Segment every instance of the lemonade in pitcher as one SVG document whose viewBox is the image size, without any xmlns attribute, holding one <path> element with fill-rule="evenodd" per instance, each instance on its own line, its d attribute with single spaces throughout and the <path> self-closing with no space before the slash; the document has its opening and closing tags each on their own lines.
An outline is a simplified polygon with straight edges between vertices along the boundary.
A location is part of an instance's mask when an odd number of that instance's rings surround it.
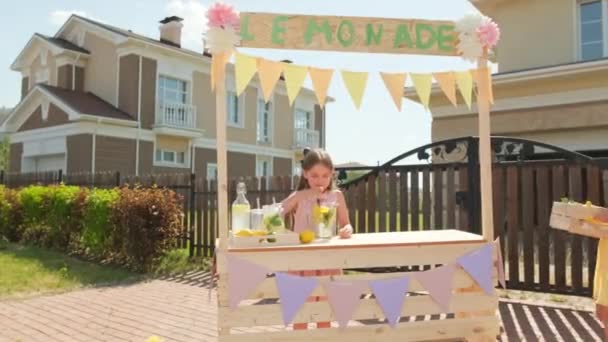
<svg viewBox="0 0 608 342">
<path fill-rule="evenodd" d="M 332 202 L 329 203 L 321 202 L 314 205 L 313 212 L 313 222 L 315 226 L 317 238 L 322 239 L 329 239 L 336 235 L 336 222 L 337 204 Z"/>
</svg>

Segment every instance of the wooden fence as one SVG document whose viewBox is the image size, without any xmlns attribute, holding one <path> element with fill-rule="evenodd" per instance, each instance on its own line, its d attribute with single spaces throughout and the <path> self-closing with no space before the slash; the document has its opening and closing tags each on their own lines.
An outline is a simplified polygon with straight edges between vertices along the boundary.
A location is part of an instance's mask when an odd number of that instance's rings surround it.
<svg viewBox="0 0 608 342">
<path fill-rule="evenodd" d="M 523 162 L 495 164 L 493 170 L 495 235 L 501 238 L 509 288 L 581 295 L 591 295 L 597 245 L 596 241 L 552 229 L 548 225 L 552 202 L 565 197 L 582 202 L 589 200 L 602 206 L 608 204 L 608 172 L 595 166 L 562 161 L 527 161 Z M 471 178 L 466 164 L 427 164 L 421 165 L 393 166 L 343 188 L 349 210 L 350 219 L 357 233 L 443 229 L 449 228 L 476 232 L 470 223 L 479 215 L 478 204 L 474 203 L 469 185 Z M 150 175 L 139 177 L 124 177 L 117 173 L 90 175 L 61 175 L 57 173 L 30 175 L 4 175 L 0 180 L 10 186 L 21 186 L 38 182 L 49 184 L 57 183 L 61 179 L 64 183 L 84 186 L 111 187 L 127 184 L 156 185 L 173 189 L 183 196 L 185 217 L 180 247 L 189 249 L 192 256 L 211 256 L 214 252 L 214 242 L 217 236 L 217 183 L 213 180 L 207 180 L 192 174 Z M 246 178 L 247 197 L 253 208 L 257 206 L 258 198 L 261 205 L 281 201 L 293 191 L 298 178 L 276 176 L 268 178 Z M 229 182 L 229 202 L 234 201 L 236 179 Z"/>
</svg>

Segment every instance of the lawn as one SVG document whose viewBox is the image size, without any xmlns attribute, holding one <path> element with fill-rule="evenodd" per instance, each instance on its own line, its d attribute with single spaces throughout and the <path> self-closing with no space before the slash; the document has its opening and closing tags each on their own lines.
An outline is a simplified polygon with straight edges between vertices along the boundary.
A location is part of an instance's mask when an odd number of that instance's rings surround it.
<svg viewBox="0 0 608 342">
<path fill-rule="evenodd" d="M 40 294 L 64 292 L 85 287 L 98 287 L 137 282 L 156 275 L 181 273 L 196 270 L 202 270 L 208 268 L 207 260 L 190 260 L 186 249 L 174 250 L 162 259 L 158 267 L 150 274 L 142 274 L 134 273 L 120 267 L 104 265 L 80 260 L 57 252 L 32 246 L 26 246 L 3 243 L 0 239 L 0 298 L 29 296 Z"/>
</svg>

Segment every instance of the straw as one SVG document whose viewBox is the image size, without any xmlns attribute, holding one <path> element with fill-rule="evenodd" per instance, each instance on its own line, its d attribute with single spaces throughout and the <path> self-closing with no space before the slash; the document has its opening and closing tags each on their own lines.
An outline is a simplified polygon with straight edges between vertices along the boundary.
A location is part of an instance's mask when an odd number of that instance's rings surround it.
<svg viewBox="0 0 608 342">
<path fill-rule="evenodd" d="M 260 199 L 258 196 L 256 200 L 257 200 L 257 209 L 260 209 Z"/>
</svg>

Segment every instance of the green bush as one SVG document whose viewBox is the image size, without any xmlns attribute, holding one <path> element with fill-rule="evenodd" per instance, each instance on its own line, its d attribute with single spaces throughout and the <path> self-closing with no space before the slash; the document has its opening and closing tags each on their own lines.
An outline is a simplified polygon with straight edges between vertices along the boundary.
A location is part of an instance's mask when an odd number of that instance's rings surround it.
<svg viewBox="0 0 608 342">
<path fill-rule="evenodd" d="M 4 187 L 4 186 L 0 185 L 0 241 L 4 237 L 8 239 L 9 237 L 9 231 L 11 222 L 10 221 L 11 209 L 11 205 L 9 201 L 9 193 L 11 190 Z"/>
<path fill-rule="evenodd" d="M 82 230 L 84 209 L 87 197 L 87 190 L 74 186 L 59 185 L 49 187 L 47 205 L 48 203 L 47 215 L 44 219 L 50 229 L 48 239 L 48 245 L 57 249 L 64 251 L 74 251 L 77 247 Z"/>
<path fill-rule="evenodd" d="M 174 191 L 156 188 L 122 188 L 115 209 L 113 217 L 114 229 L 114 248 L 118 247 L 126 258 L 128 264 L 140 270 L 148 271 L 158 262 L 160 257 L 170 251 L 176 244 L 180 231 L 183 215 L 180 205 L 180 198 Z M 122 245 L 118 239 L 122 239 Z"/>
<path fill-rule="evenodd" d="M 18 191 L 13 190 L 0 185 L 0 240 L 3 237 L 9 241 L 14 242 L 20 241 L 23 235 L 22 216 L 22 209 Z"/>
<path fill-rule="evenodd" d="M 82 243 L 84 248 L 95 254 L 102 254 L 107 247 L 110 236 L 113 230 L 111 226 L 113 209 L 120 195 L 119 191 L 115 189 L 105 190 L 107 189 L 94 189 L 89 193 L 84 212 L 83 224 L 84 230 L 82 233 Z"/>
</svg>

